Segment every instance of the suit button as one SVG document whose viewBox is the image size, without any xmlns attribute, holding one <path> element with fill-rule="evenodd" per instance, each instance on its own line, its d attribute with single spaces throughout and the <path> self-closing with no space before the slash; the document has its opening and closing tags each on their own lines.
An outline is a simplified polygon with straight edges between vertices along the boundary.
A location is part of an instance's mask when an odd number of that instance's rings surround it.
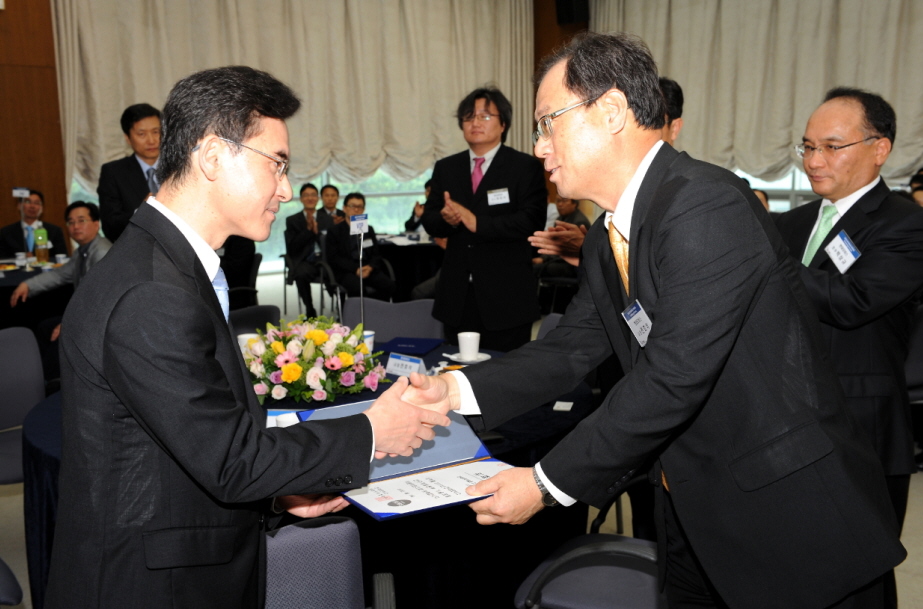
<svg viewBox="0 0 923 609">
<path fill-rule="evenodd" d="M 335 481 L 331 478 L 325 481 L 325 485 L 326 487 L 330 487 L 333 486 L 334 482 Z"/>
<path fill-rule="evenodd" d="M 609 494 L 613 494 L 616 492 L 616 488 L 614 487 L 609 487 L 606 492 Z"/>
<path fill-rule="evenodd" d="M 468 244 L 467 248 L 472 249 L 474 248 L 474 245 L 472 244 Z"/>
<path fill-rule="evenodd" d="M 351 475 L 348 475 L 344 477 L 343 480 L 345 484 L 351 484 L 353 480 Z"/>
<path fill-rule="evenodd" d="M 337 477 L 334 482 L 336 486 L 341 486 L 342 484 L 342 479 L 339 477 Z"/>
</svg>

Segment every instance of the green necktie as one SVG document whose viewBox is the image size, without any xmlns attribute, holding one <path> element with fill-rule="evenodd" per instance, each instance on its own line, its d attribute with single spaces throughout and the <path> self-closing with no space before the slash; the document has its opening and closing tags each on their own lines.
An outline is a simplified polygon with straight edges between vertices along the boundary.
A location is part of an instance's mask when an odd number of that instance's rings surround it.
<svg viewBox="0 0 923 609">
<path fill-rule="evenodd" d="M 833 219 L 837 212 L 837 208 L 833 205 L 828 205 L 823 207 L 822 216 L 818 225 L 817 229 L 808 244 L 803 255 L 802 262 L 805 266 L 809 266 L 818 249 L 834 224 Z"/>
</svg>

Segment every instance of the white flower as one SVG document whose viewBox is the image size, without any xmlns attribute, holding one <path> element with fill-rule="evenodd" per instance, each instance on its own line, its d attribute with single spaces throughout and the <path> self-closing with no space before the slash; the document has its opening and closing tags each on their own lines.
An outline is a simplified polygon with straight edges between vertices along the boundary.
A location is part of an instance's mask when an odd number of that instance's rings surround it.
<svg viewBox="0 0 923 609">
<path fill-rule="evenodd" d="M 329 340 L 333 342 L 335 345 L 339 344 L 343 342 L 343 336 L 340 334 L 332 334 Z"/>
<path fill-rule="evenodd" d="M 287 351 L 296 357 L 301 354 L 303 349 L 303 345 L 301 341 L 296 338 L 289 342 L 286 348 Z"/>
<path fill-rule="evenodd" d="M 360 338 L 356 335 L 352 335 L 347 339 L 346 344 L 354 348 L 358 345 L 359 339 Z"/>
<path fill-rule="evenodd" d="M 249 367 L 250 372 L 257 378 L 262 378 L 265 373 L 265 369 L 262 361 L 258 359 L 255 359 L 250 362 Z"/>
<path fill-rule="evenodd" d="M 257 357 L 261 357 L 265 353 L 266 347 L 263 341 L 258 339 L 249 341 L 249 348 L 252 354 Z"/>
<path fill-rule="evenodd" d="M 331 357 L 336 352 L 337 346 L 337 342 L 335 342 L 331 339 L 327 341 L 321 346 L 321 350 L 323 354 L 327 357 Z"/>
<path fill-rule="evenodd" d="M 276 385 L 272 390 L 271 395 L 273 399 L 280 400 L 285 398 L 287 394 L 287 390 L 284 386 L 280 385 Z"/>
<path fill-rule="evenodd" d="M 322 381 L 326 379 L 326 372 L 321 368 L 317 367 L 313 367 L 308 370 L 305 378 L 307 385 L 313 389 L 320 390 L 323 388 Z"/>
</svg>

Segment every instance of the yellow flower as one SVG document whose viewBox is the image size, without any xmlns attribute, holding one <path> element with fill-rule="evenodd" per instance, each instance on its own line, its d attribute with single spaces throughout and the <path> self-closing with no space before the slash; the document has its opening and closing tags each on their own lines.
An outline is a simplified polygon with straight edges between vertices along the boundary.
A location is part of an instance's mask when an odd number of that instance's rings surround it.
<svg viewBox="0 0 923 609">
<path fill-rule="evenodd" d="M 284 352 L 285 348 L 282 342 L 278 341 L 274 341 L 270 345 L 272 349 L 276 354 L 280 354 Z"/>
<path fill-rule="evenodd" d="M 296 381 L 300 378 L 303 370 L 301 366 L 295 363 L 285 364 L 281 369 L 283 382 L 287 382 L 288 383 Z"/>
<path fill-rule="evenodd" d="M 306 336 L 306 338 L 311 340 L 317 345 L 321 345 L 327 341 L 329 337 L 327 333 L 321 330 L 316 329 L 309 332 Z"/>
<path fill-rule="evenodd" d="M 361 343 L 357 346 L 356 350 L 364 354 L 369 354 L 369 350 L 367 346 L 363 341 L 362 343 Z"/>
<path fill-rule="evenodd" d="M 352 354 L 345 352 L 338 352 L 337 355 L 344 367 L 353 365 L 354 361 L 354 358 Z"/>
</svg>

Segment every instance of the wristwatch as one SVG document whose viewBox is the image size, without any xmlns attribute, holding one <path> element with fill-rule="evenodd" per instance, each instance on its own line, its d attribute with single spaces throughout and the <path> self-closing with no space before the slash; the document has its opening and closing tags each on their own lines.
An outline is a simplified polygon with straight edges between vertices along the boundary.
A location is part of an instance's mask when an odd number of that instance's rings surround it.
<svg viewBox="0 0 923 609">
<path fill-rule="evenodd" d="M 542 482 L 542 481 L 534 467 L 532 469 L 533 477 L 542 495 L 542 502 L 545 507 L 553 507 L 559 505 L 559 503 L 555 497 L 549 492 Z"/>
</svg>

